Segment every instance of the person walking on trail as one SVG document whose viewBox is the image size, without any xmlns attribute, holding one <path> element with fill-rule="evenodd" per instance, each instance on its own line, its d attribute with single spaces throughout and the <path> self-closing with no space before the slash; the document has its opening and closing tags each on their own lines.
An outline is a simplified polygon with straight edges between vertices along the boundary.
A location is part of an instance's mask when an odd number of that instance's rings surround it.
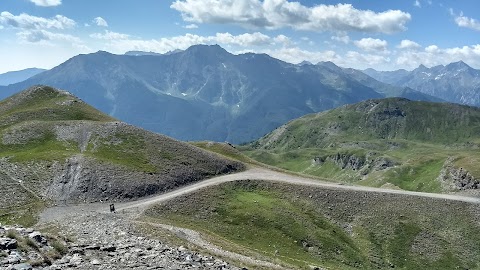
<svg viewBox="0 0 480 270">
<path fill-rule="evenodd" d="M 110 204 L 110 212 L 113 213 L 117 213 L 115 212 L 115 208 L 114 204 Z"/>
</svg>

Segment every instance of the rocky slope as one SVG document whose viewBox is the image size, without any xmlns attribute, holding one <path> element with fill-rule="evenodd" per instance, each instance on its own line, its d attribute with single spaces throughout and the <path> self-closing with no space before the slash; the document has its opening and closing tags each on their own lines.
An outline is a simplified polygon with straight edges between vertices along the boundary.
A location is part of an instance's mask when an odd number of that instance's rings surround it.
<svg viewBox="0 0 480 270">
<path fill-rule="evenodd" d="M 182 140 L 208 140 L 237 143 L 247 142 L 256 139 L 290 120 L 304 115 L 371 98 L 385 98 L 385 88 L 393 88 L 380 82 L 365 84 L 333 64 L 305 65 L 295 65 L 283 62 L 264 54 L 255 54 L 251 53 L 235 55 L 229 53 L 219 46 L 197 45 L 183 51 L 162 55 L 115 55 L 105 52 L 77 56 L 54 68 L 25 82 L 0 89 L 0 96 L 5 96 L 35 84 L 45 84 L 63 89 L 67 89 L 101 111 L 123 121 Z M 419 94 L 410 98 L 432 100 L 429 96 Z M 402 91 L 394 91 L 387 96 L 405 96 Z"/>
<path fill-rule="evenodd" d="M 40 230 L 45 232 L 36 231 L 32 228 L 26 228 L 19 226 L 0 226 L 0 269 L 21 269 L 25 270 L 34 269 L 127 269 L 196 269 L 240 269 L 222 260 L 190 250 L 182 246 L 172 246 L 161 241 L 140 231 L 134 223 L 123 217 L 113 214 L 87 213 L 70 215 L 68 224 L 62 223 L 53 223 L 40 225 Z"/>
<path fill-rule="evenodd" d="M 46 201 L 57 203 L 128 200 L 146 196 L 161 192 L 215 175 L 242 170 L 243 165 L 185 143 L 120 122 L 94 109 L 82 101 L 68 93 L 44 86 L 35 86 L 0 103 L 0 183 L 10 189 L 1 189 L 0 214 L 2 218 L 18 217 L 28 214 Z"/>
</svg>

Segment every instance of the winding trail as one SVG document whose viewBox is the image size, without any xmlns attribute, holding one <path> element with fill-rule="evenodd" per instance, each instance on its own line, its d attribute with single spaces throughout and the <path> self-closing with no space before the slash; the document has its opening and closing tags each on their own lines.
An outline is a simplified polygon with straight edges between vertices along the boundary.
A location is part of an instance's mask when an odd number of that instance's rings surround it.
<svg viewBox="0 0 480 270">
<path fill-rule="evenodd" d="M 480 198 L 445 194 L 430 193 L 388 189 L 348 185 L 334 183 L 324 182 L 320 180 L 297 176 L 274 171 L 262 168 L 253 168 L 243 172 L 221 176 L 209 179 L 163 194 L 153 197 L 140 200 L 133 202 L 119 204 L 117 209 L 124 210 L 135 208 L 143 209 L 153 204 L 170 200 L 176 197 L 191 193 L 204 188 L 228 182 L 243 180 L 252 180 L 269 181 L 308 186 L 317 187 L 321 187 L 331 189 L 339 189 L 357 191 L 395 194 L 413 196 L 468 202 L 469 203 L 476 203 L 480 204 Z"/>
<path fill-rule="evenodd" d="M 215 177 L 198 182 L 172 191 L 132 202 L 120 203 L 116 203 L 116 211 L 124 211 L 128 210 L 140 213 L 150 205 L 167 201 L 180 196 L 195 192 L 201 189 L 217 185 L 228 182 L 243 180 L 251 180 L 268 181 L 332 189 L 338 189 L 365 192 L 383 193 L 423 197 L 435 199 L 441 199 L 453 201 L 460 201 L 470 203 L 480 204 L 480 198 L 456 195 L 419 192 L 378 188 L 331 183 L 309 178 L 287 174 L 263 168 L 256 167 L 243 172 Z M 69 206 L 60 206 L 46 209 L 40 216 L 40 223 L 48 222 L 53 220 L 57 220 L 73 212 L 95 211 L 102 212 L 108 212 L 108 203 L 92 203 L 92 204 Z"/>
</svg>

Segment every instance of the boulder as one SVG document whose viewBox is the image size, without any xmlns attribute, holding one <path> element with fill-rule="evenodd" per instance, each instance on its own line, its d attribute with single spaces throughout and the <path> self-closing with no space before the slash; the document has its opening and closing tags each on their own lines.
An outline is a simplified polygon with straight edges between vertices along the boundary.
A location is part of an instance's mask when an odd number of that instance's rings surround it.
<svg viewBox="0 0 480 270">
<path fill-rule="evenodd" d="M 30 264 L 26 263 L 21 263 L 23 264 L 18 264 L 13 266 L 13 269 L 18 270 L 32 270 L 33 268 Z"/>
<path fill-rule="evenodd" d="M 29 238 L 34 240 L 39 243 L 44 244 L 46 244 L 47 240 L 46 239 L 40 232 L 36 231 L 33 232 L 29 234 L 28 235 Z"/>
<path fill-rule="evenodd" d="M 0 238 L 0 250 L 7 250 L 16 249 L 18 245 L 18 243 L 16 239 L 4 238 Z"/>
</svg>

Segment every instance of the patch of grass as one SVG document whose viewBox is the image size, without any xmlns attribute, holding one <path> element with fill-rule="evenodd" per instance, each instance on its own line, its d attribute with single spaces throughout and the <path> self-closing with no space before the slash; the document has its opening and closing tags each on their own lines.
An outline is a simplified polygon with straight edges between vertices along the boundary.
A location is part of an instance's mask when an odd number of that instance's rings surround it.
<svg viewBox="0 0 480 270">
<path fill-rule="evenodd" d="M 211 142 L 207 141 L 200 142 L 191 142 L 191 144 L 198 147 L 206 150 L 212 152 L 216 153 L 229 158 L 235 160 L 248 164 L 257 164 L 259 163 L 243 154 L 238 148 L 242 148 L 240 146 L 236 146 L 226 143 Z"/>
<path fill-rule="evenodd" d="M 60 241 L 58 240 L 54 240 L 51 244 L 55 251 L 61 255 L 64 255 L 68 253 L 68 247 Z"/>
<path fill-rule="evenodd" d="M 19 236 L 17 232 L 13 230 L 8 230 L 6 234 L 6 238 L 7 237 L 11 239 L 14 239 L 19 240 Z"/>
<path fill-rule="evenodd" d="M 442 192 L 441 183 L 435 180 L 439 175 L 445 161 L 444 159 L 429 159 L 427 158 L 423 160 L 418 160 L 418 163 L 410 165 L 405 165 L 388 171 L 385 175 L 389 182 L 403 189 L 407 190 L 433 192 Z"/>
<path fill-rule="evenodd" d="M 67 157 L 75 153 L 78 153 L 78 147 L 75 143 L 66 141 L 58 141 L 52 132 L 46 132 L 42 137 L 31 140 L 24 144 L 15 144 L 5 145 L 0 143 L 0 155 L 6 157 L 10 157 L 12 162 L 23 162 L 39 160 L 45 160 L 49 161 L 58 160 L 63 160 Z"/>
<path fill-rule="evenodd" d="M 26 245 L 31 248 L 35 250 L 39 250 L 39 248 L 36 242 L 32 239 L 27 237 L 27 238 L 24 239 Z"/>
<path fill-rule="evenodd" d="M 146 144 L 143 139 L 137 135 L 125 133 L 117 133 L 112 137 L 100 140 L 96 149 L 90 144 L 87 154 L 95 158 L 146 172 L 155 173 L 159 169 L 152 164 L 151 165 L 149 158 L 145 152 Z M 115 140 L 115 144 L 111 142 Z"/>
<path fill-rule="evenodd" d="M 12 225 L 17 224 L 27 227 L 30 227 L 36 224 L 38 220 L 38 214 L 42 211 L 45 206 L 43 202 L 38 201 L 34 201 L 34 202 L 23 205 L 18 207 L 14 207 L 7 209 L 0 209 L 0 223 L 4 224 L 8 224 Z"/>
</svg>

